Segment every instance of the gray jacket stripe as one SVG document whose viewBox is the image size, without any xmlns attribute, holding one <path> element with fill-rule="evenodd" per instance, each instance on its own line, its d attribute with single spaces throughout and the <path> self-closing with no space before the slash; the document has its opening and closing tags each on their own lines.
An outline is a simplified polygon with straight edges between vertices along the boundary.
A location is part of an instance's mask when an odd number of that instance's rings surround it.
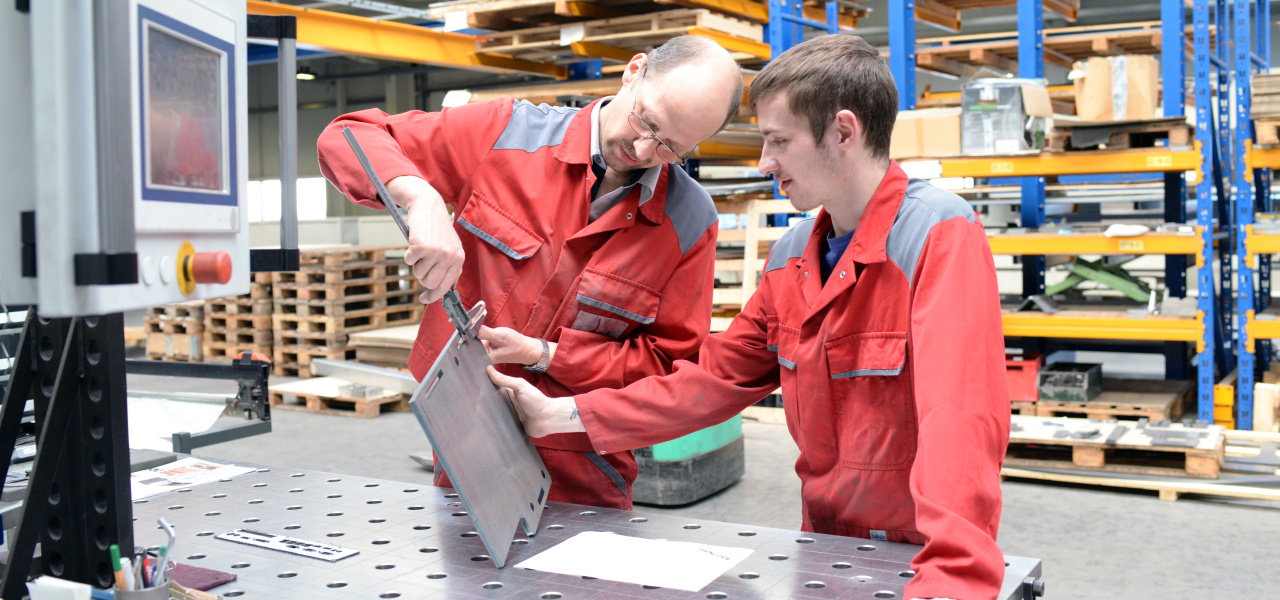
<svg viewBox="0 0 1280 600">
<path fill-rule="evenodd" d="M 765 268 L 764 273 L 785 267 L 789 259 L 802 257 L 814 225 L 815 219 L 811 217 L 803 220 L 788 230 L 774 246 L 768 258 Z"/>
<path fill-rule="evenodd" d="M 850 378 L 864 376 L 897 376 L 902 372 L 902 366 L 895 369 L 862 369 L 833 374 L 831 377 L 834 379 Z"/>
<path fill-rule="evenodd" d="M 579 109 L 566 107 L 553 107 L 543 104 L 536 106 L 526 100 L 517 100 L 514 104 L 512 115 L 507 126 L 493 147 L 494 150 L 510 150 L 517 149 L 532 153 L 544 147 L 560 145 L 569 126 Z"/>
<path fill-rule="evenodd" d="M 778 362 L 780 365 L 792 370 L 795 370 L 797 366 L 797 363 L 784 358 L 778 355 Z"/>
<path fill-rule="evenodd" d="M 776 353 L 778 350 L 778 346 L 776 345 L 767 345 L 766 347 L 767 351 L 774 352 Z"/>
<path fill-rule="evenodd" d="M 920 254 L 932 228 L 943 221 L 961 216 L 971 223 L 976 222 L 973 208 L 959 196 L 917 179 L 910 179 L 902 203 L 886 242 L 886 254 L 902 271 L 911 286 Z"/>
<path fill-rule="evenodd" d="M 604 302 L 579 294 L 577 300 L 586 305 L 601 309 L 643 324 L 649 324 L 654 322 L 655 318 L 642 316 L 638 314 Z"/>
<path fill-rule="evenodd" d="M 459 225 L 479 237 L 486 242 L 500 250 L 504 254 L 509 257 L 516 260 L 524 260 L 533 255 L 521 255 L 501 241 L 462 218 L 458 217 L 456 220 Z"/>
<path fill-rule="evenodd" d="M 707 191 L 687 174 L 682 168 L 668 166 L 667 194 L 664 212 L 675 229 L 682 254 L 686 253 L 718 220 L 715 205 Z M 646 199 L 643 194 L 648 188 L 642 191 L 642 204 Z"/>
</svg>

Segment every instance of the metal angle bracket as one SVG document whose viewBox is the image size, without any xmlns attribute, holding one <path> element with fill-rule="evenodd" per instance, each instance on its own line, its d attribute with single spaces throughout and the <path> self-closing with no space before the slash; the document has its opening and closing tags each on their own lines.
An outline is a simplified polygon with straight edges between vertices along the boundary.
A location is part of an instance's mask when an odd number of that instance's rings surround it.
<svg viewBox="0 0 1280 600">
<path fill-rule="evenodd" d="M 455 331 L 410 401 L 410 405 L 424 430 L 444 471 L 453 485 L 495 565 L 500 568 L 504 566 L 518 525 L 529 536 L 535 535 L 552 481 L 535 447 L 525 432 L 514 408 L 489 379 L 485 368 L 492 364 L 480 340 Z M 469 322 L 476 330 L 485 318 L 485 304 L 481 302 L 468 311 Z"/>
</svg>

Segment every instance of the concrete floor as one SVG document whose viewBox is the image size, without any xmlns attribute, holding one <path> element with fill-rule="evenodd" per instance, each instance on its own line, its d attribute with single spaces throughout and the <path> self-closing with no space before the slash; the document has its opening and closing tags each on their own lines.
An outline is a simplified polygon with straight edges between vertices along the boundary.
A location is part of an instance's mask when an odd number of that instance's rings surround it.
<svg viewBox="0 0 1280 600">
<path fill-rule="evenodd" d="M 1100 488 L 1006 481 L 999 544 L 1007 554 L 1043 559 L 1048 598 L 1160 598 L 1274 598 L 1280 596 L 1280 543 L 1280 504 L 1245 504 L 1186 497 L 1174 503 L 1160 501 L 1153 492 L 1127 492 Z M 407 457 L 409 452 L 428 448 L 425 436 L 411 413 L 393 413 L 369 420 L 275 410 L 272 434 L 202 448 L 196 455 L 230 461 L 247 461 L 429 484 L 432 475 Z M 784 425 L 745 423 L 746 475 L 726 490 L 692 505 L 675 508 L 639 507 L 640 511 L 680 514 L 698 518 L 798 530 L 800 523 L 799 481 L 792 468 L 798 452 Z M 223 417 L 216 427 L 242 422 L 237 418 Z"/>
</svg>

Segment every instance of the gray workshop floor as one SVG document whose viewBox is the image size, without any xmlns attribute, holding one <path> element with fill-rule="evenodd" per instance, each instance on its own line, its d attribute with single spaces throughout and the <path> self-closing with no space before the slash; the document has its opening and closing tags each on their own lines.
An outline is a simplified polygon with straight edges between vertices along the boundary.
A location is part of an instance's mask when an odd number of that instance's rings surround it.
<svg viewBox="0 0 1280 600">
<path fill-rule="evenodd" d="M 1067 599 L 1094 598 L 1276 598 L 1280 587 L 1280 505 L 1244 505 L 1187 497 L 1173 503 L 1160 501 L 1153 493 L 1131 493 L 1095 488 L 1007 481 L 1003 484 L 1004 504 L 999 542 L 1006 554 L 1042 558 L 1049 598 Z M 204 448 L 196 455 L 233 461 L 240 460 L 429 484 L 432 475 L 407 457 L 409 452 L 428 448 L 425 437 L 411 413 L 393 413 L 369 420 L 275 410 L 271 434 Z M 784 528 L 800 527 L 799 483 L 792 466 L 798 452 L 785 426 L 744 423 L 747 471 L 744 477 L 727 490 L 693 505 L 677 508 L 639 507 L 641 511 L 683 514 L 698 518 Z M 238 418 L 223 417 L 217 426 L 239 422 Z M 192 381 L 181 389 L 209 389 Z"/>
</svg>

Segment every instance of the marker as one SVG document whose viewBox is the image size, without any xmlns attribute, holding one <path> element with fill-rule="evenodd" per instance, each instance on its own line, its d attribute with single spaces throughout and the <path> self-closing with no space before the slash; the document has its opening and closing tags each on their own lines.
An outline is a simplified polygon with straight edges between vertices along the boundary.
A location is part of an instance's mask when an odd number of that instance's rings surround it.
<svg viewBox="0 0 1280 600">
<path fill-rule="evenodd" d="M 128 576 L 122 576 L 124 583 L 123 589 L 126 591 L 134 591 L 136 587 L 132 566 L 133 568 L 132 561 L 127 557 L 122 557 L 120 560 L 120 566 L 122 571 L 128 571 Z"/>
<path fill-rule="evenodd" d="M 121 559 L 119 547 L 117 544 L 111 544 L 109 549 L 112 563 L 112 568 L 115 576 L 117 588 L 125 591 L 125 583 L 121 567 Z"/>
</svg>

